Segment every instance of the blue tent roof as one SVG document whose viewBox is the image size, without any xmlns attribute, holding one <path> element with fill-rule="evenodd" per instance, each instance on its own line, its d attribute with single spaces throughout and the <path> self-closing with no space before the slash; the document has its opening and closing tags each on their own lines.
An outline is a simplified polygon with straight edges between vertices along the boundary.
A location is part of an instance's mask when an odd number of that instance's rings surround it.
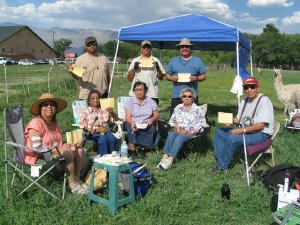
<svg viewBox="0 0 300 225">
<path fill-rule="evenodd" d="M 176 48 L 176 44 L 178 44 L 183 37 L 187 37 L 195 45 L 193 49 L 201 50 L 220 51 L 236 51 L 236 43 L 239 43 L 239 46 L 250 51 L 251 49 L 251 43 L 242 33 L 239 29 L 198 14 L 189 14 L 181 16 L 173 17 L 153 22 L 120 28 L 119 35 L 119 40 L 122 41 L 140 44 L 144 39 L 151 41 L 154 48 L 169 49 Z"/>
</svg>

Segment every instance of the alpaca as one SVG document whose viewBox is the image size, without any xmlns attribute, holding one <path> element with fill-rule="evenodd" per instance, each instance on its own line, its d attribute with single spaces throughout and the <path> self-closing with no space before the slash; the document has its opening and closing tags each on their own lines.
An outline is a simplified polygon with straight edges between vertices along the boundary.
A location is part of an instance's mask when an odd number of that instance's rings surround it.
<svg viewBox="0 0 300 225">
<path fill-rule="evenodd" d="M 281 70 L 279 69 L 275 69 L 274 67 L 274 73 L 275 71 L 274 78 L 274 85 L 278 98 L 285 106 L 284 113 L 285 113 L 289 116 L 290 111 L 295 108 L 293 108 L 297 104 L 291 103 L 291 99 L 294 102 L 296 101 L 293 95 L 295 95 L 299 96 L 299 104 L 300 102 L 300 95 L 295 93 L 300 93 L 300 84 L 283 85 L 282 82 L 282 77 Z"/>
<path fill-rule="evenodd" d="M 289 108 L 287 109 L 289 113 L 294 109 L 299 109 L 300 107 L 300 88 L 295 90 L 294 90 L 291 96 L 290 101 L 289 100 L 287 107 Z"/>
</svg>

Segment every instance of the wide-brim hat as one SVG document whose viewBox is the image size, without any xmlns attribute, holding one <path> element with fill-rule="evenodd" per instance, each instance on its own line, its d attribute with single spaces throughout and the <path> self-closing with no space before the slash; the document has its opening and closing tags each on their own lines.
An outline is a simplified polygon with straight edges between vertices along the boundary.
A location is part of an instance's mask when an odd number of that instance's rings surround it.
<svg viewBox="0 0 300 225">
<path fill-rule="evenodd" d="M 51 94 L 49 93 L 45 93 L 40 96 L 39 100 L 38 100 L 31 105 L 30 109 L 30 113 L 36 116 L 39 115 L 40 111 L 40 106 L 43 102 L 52 101 L 56 102 L 57 107 L 56 108 L 56 113 L 58 113 L 62 111 L 62 110 L 66 108 L 67 104 L 68 103 L 64 100 L 56 98 Z"/>
<path fill-rule="evenodd" d="M 187 38 L 182 38 L 179 44 L 176 44 L 176 46 L 192 46 L 195 44 L 191 44 L 190 40 Z"/>
</svg>

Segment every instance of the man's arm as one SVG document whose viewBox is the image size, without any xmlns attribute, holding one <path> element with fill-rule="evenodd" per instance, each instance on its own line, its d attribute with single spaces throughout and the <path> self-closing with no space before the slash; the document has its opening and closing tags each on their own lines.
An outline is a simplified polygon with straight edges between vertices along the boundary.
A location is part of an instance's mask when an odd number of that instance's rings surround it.
<svg viewBox="0 0 300 225">
<path fill-rule="evenodd" d="M 177 83 L 178 79 L 178 76 L 173 76 L 167 73 L 166 74 L 166 79 L 169 81 L 176 81 Z"/>
<path fill-rule="evenodd" d="M 136 72 L 137 71 L 133 68 L 127 75 L 128 80 L 131 81 L 133 80 Z"/>
<path fill-rule="evenodd" d="M 255 133 L 260 131 L 263 130 L 266 125 L 265 123 L 261 122 L 259 123 L 258 123 L 242 128 L 233 129 L 231 132 L 231 134 L 236 134 L 251 133 Z"/>
</svg>

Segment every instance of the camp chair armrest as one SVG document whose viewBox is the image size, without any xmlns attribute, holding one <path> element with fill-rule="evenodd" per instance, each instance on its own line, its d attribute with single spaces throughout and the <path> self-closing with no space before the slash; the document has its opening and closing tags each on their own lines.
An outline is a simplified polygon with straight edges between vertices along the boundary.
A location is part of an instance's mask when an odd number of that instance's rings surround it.
<svg viewBox="0 0 300 225">
<path fill-rule="evenodd" d="M 204 126 L 200 128 L 197 134 L 201 134 L 205 132 L 206 130 L 210 128 L 211 127 L 207 124 L 204 125 Z"/>
<path fill-rule="evenodd" d="M 41 150 L 38 150 L 38 149 L 25 146 L 11 141 L 6 141 L 6 144 L 16 147 L 22 148 L 28 150 L 38 153 L 41 153 Z"/>
</svg>

